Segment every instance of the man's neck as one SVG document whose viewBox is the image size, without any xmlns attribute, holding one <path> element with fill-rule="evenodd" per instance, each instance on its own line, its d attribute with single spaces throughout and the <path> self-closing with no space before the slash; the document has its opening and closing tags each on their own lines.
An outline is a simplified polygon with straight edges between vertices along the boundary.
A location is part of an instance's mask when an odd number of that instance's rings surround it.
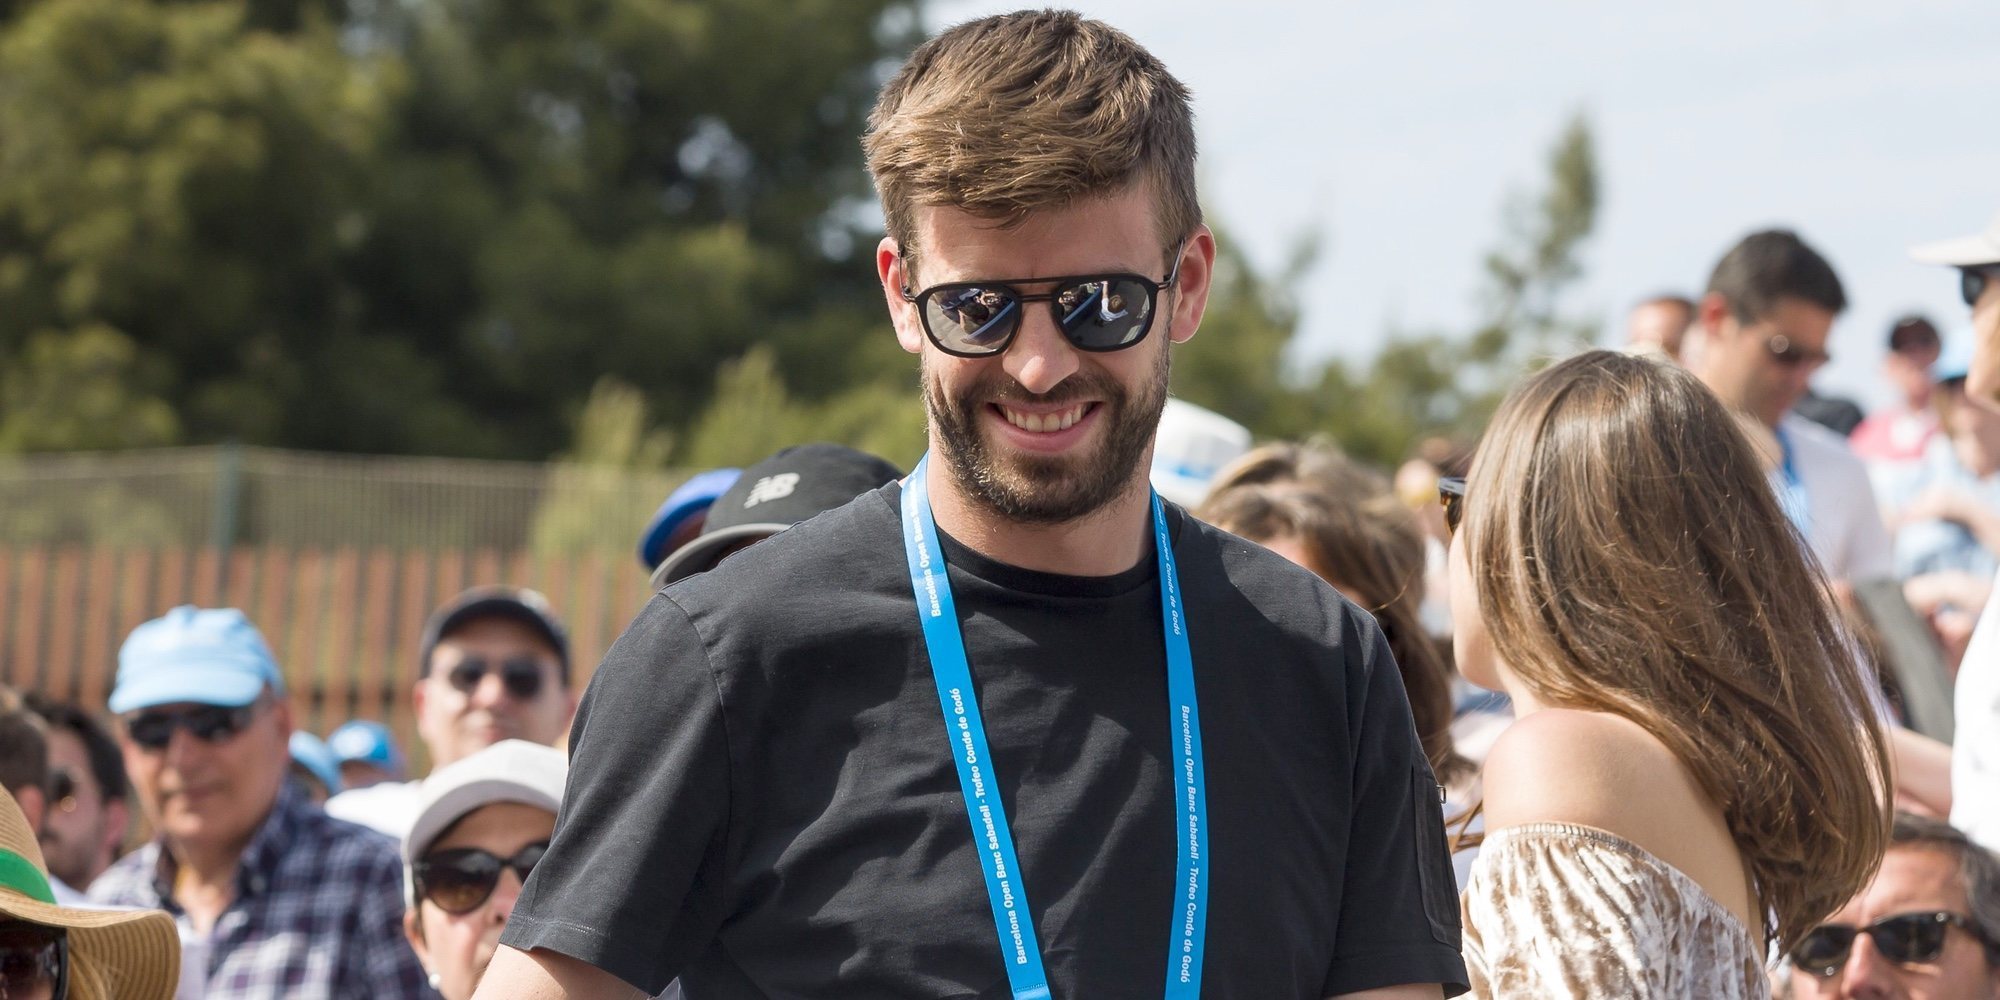
<svg viewBox="0 0 2000 1000">
<path fill-rule="evenodd" d="M 1132 568 L 1145 555 L 1150 518 L 1149 495 L 1140 479 L 1112 502 L 1085 517 L 1056 524 L 1025 523 L 1007 518 L 966 497 L 943 462 L 928 463 L 927 487 L 938 529 L 981 555 L 1021 569 L 1072 576 L 1110 576 Z"/>
<path fill-rule="evenodd" d="M 233 848 L 207 848 L 170 841 L 165 846 L 171 855 L 174 865 L 172 886 L 174 901 L 188 916 L 198 930 L 206 932 L 234 900 L 236 889 L 235 882 L 240 866 L 243 844 Z"/>
</svg>

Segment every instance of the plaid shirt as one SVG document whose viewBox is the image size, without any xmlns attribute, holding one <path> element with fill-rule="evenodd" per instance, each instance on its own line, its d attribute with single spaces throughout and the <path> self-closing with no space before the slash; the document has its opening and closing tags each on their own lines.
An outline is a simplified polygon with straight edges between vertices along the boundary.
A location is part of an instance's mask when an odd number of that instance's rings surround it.
<svg viewBox="0 0 2000 1000">
<path fill-rule="evenodd" d="M 328 817 L 287 781 L 271 812 L 243 852 L 237 876 L 235 898 L 212 927 L 206 959 L 204 1000 L 243 998 L 352 998 L 364 1000 L 435 996 L 403 933 L 402 865 L 399 850 L 391 840 L 366 828 Z M 92 884 L 89 895 L 95 903 L 164 909 L 185 926 L 187 919 L 171 895 L 176 864 L 157 839 L 117 862 Z"/>
</svg>

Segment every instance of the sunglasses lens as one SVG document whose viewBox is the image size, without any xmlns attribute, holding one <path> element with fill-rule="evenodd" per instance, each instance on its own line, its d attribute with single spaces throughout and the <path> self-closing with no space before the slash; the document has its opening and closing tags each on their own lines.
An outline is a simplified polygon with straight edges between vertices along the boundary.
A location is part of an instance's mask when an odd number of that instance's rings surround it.
<svg viewBox="0 0 2000 1000">
<path fill-rule="evenodd" d="M 1443 510 L 1447 532 L 1455 534 L 1462 520 L 1462 510 L 1466 487 L 1464 478 L 1447 477 L 1438 480 L 1439 500 Z"/>
<path fill-rule="evenodd" d="M 928 332 L 943 349 L 957 354 L 978 355 L 994 353 L 1004 349 L 1020 322 L 1021 305 L 1012 291 L 1003 287 L 953 286 L 935 289 L 925 295 L 921 304 L 923 320 Z"/>
<path fill-rule="evenodd" d="M 548 846 L 545 842 L 527 846 L 517 853 L 509 863 L 524 883 L 534 867 L 540 861 L 547 851 Z"/>
<path fill-rule="evenodd" d="M 1961 292 L 1964 303 L 1969 307 L 1974 306 L 1983 293 L 1988 279 L 1987 273 L 1981 270 L 1967 269 L 1961 271 Z"/>
<path fill-rule="evenodd" d="M 1818 927 L 1807 934 L 1792 952 L 1792 959 L 1798 967 L 1822 976 L 1830 975 L 1844 963 L 1852 942 L 1857 933 L 1854 928 L 1836 925 Z"/>
<path fill-rule="evenodd" d="M 165 748 L 171 740 L 176 721 L 174 717 L 163 713 L 145 713 L 132 718 L 127 724 L 128 735 L 136 745 L 149 750 L 157 750 Z"/>
<path fill-rule="evenodd" d="M 65 959 L 64 932 L 60 929 L 22 922 L 0 922 L 0 988 L 7 997 L 53 998 L 63 978 Z"/>
<path fill-rule="evenodd" d="M 1886 958 L 1898 962 L 1927 962 L 1935 960 L 1941 952 L 1945 942 L 1948 925 L 1928 914 L 1913 914 L 1882 920 L 1868 929 L 1876 946 Z"/>
<path fill-rule="evenodd" d="M 519 658 L 504 662 L 501 667 L 503 683 L 511 696 L 518 700 L 531 700 L 539 694 L 542 686 L 542 672 L 540 664 L 532 658 Z"/>
<path fill-rule="evenodd" d="M 419 877 L 424 897 L 447 913 L 464 914 L 477 908 L 490 897 L 499 879 L 502 863 L 489 852 L 467 849 L 440 852 L 424 860 Z"/>
<path fill-rule="evenodd" d="M 1087 280 L 1064 286 L 1055 292 L 1053 301 L 1060 326 L 1071 343 L 1079 349 L 1089 351 L 1112 351 L 1131 346 L 1143 338 L 1149 330 L 1154 306 L 1154 294 L 1152 286 L 1129 278 L 1107 277 Z"/>
<path fill-rule="evenodd" d="M 185 725 L 194 736 L 206 742 L 220 742 L 233 736 L 242 728 L 243 720 L 238 717 L 241 710 L 224 707 L 206 707 L 187 712 L 183 717 Z"/>
<path fill-rule="evenodd" d="M 468 657 L 453 666 L 447 676 L 448 683 L 455 689 L 463 693 L 471 693 L 478 686 L 486 671 L 486 661 L 481 657 Z"/>
</svg>

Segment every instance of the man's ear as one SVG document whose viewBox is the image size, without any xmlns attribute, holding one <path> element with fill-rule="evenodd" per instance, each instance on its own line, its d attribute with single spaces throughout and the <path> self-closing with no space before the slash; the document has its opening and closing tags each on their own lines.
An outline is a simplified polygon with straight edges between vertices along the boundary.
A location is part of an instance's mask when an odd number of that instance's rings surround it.
<svg viewBox="0 0 2000 1000">
<path fill-rule="evenodd" d="M 124 855 L 131 818 L 130 808 L 123 798 L 109 798 L 104 801 L 102 806 L 104 821 L 103 847 L 109 848 L 111 859 L 115 861 Z"/>
<path fill-rule="evenodd" d="M 47 801 L 44 789 L 31 785 L 26 785 L 12 793 L 27 822 L 28 829 L 38 835 L 42 831 L 46 815 Z"/>
<path fill-rule="evenodd" d="M 1728 300 L 1719 292 L 1708 292 L 1699 302 L 1697 312 L 1697 326 L 1712 340 L 1720 336 L 1726 323 L 1734 317 Z"/>
<path fill-rule="evenodd" d="M 912 276 L 907 273 L 906 264 L 898 244 L 893 238 L 885 236 L 878 245 L 876 257 L 879 278 L 889 313 L 900 345 L 909 353 L 918 354 L 922 352 L 925 338 L 915 305 L 905 300 L 902 292 L 911 286 Z"/>
<path fill-rule="evenodd" d="M 1173 343 L 1184 343 L 1196 333 L 1203 317 L 1212 285 L 1216 247 L 1214 236 L 1209 226 L 1201 225 L 1181 248 L 1175 285 L 1167 294 L 1171 305 L 1168 316 L 1170 337 Z"/>
</svg>

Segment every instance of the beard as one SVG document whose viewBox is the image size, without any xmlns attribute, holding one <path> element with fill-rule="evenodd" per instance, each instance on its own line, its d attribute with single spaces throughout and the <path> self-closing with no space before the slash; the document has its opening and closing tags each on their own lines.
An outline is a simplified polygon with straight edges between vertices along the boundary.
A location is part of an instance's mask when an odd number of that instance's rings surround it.
<svg viewBox="0 0 2000 1000">
<path fill-rule="evenodd" d="M 1028 393 L 997 365 L 990 366 L 991 376 L 971 382 L 956 398 L 948 398 L 927 356 L 923 373 L 926 412 L 946 466 L 969 500 L 1009 520 L 1040 525 L 1071 522 L 1106 507 L 1130 486 L 1152 442 L 1165 404 L 1170 373 L 1170 352 L 1162 348 L 1156 366 L 1134 395 L 1108 375 L 1076 373 L 1045 394 Z M 1101 445 L 1087 451 L 1066 455 L 996 454 L 981 431 L 980 414 L 988 405 L 1013 402 L 1057 407 L 1080 399 L 1098 399 L 1096 417 L 1103 426 Z"/>
</svg>

